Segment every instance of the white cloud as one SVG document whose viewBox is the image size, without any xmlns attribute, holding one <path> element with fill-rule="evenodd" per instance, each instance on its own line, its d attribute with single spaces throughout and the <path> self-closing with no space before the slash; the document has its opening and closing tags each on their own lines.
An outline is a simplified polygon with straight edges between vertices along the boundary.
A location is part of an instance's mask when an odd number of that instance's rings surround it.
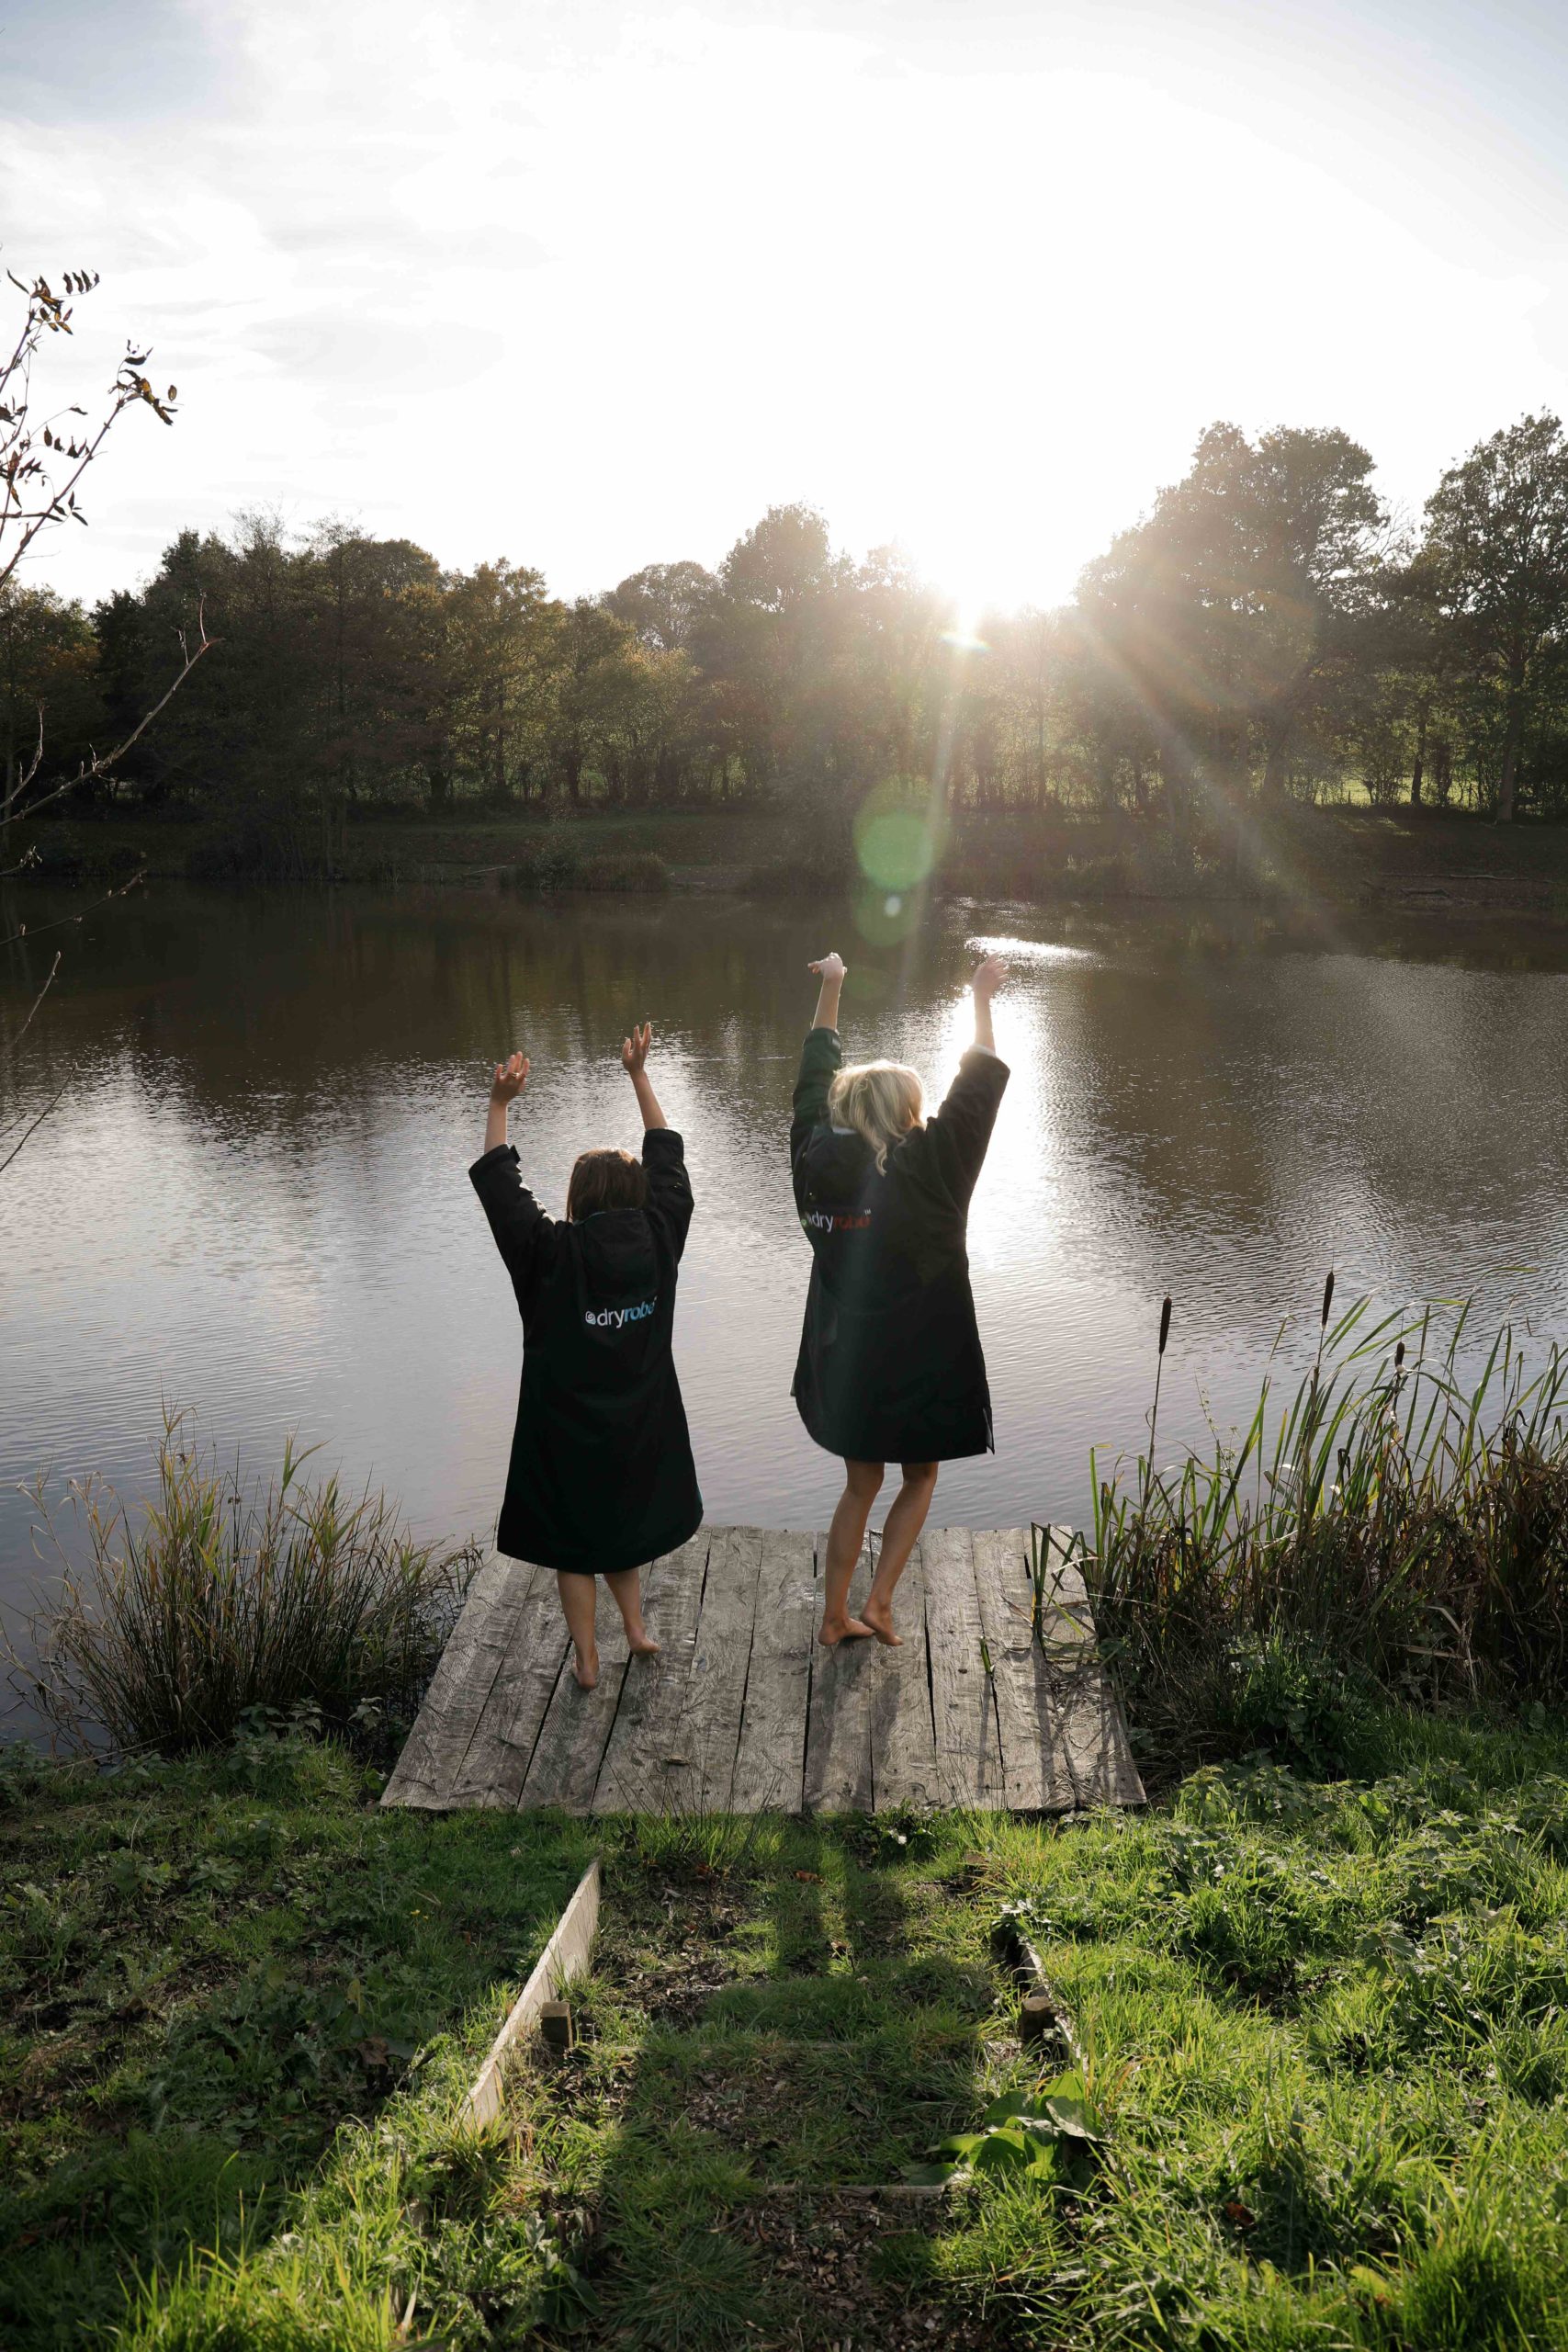
<svg viewBox="0 0 1568 2352">
<path fill-rule="evenodd" d="M 7 138 L 0 175 L 11 266 L 91 261 L 106 281 L 81 316 L 94 381 L 112 371 L 115 325 L 151 339 L 185 406 L 173 435 L 135 417 L 94 488 L 95 535 L 60 551 L 55 578 L 93 593 L 150 565 L 175 529 L 265 499 L 299 522 L 344 510 L 460 562 L 505 550 L 575 594 L 660 556 L 716 558 L 771 500 L 811 497 L 856 548 L 896 537 L 960 586 L 1048 598 L 1172 475 L 1206 420 L 1340 422 L 1365 439 L 1406 502 L 1479 433 L 1562 394 L 1562 200 L 1522 152 L 1510 179 L 1484 123 L 1460 120 L 1441 75 L 1405 76 L 1396 106 L 1378 77 L 1417 51 L 1351 49 L 1292 51 L 1293 19 L 1197 5 L 1161 13 L 1081 8 L 983 28 L 959 51 L 940 9 L 906 11 L 904 39 L 875 11 L 769 25 L 752 9 L 579 10 L 237 0 L 200 18 L 216 63 L 202 96 L 175 125 L 142 102 L 107 122 L 41 107 Z"/>
</svg>

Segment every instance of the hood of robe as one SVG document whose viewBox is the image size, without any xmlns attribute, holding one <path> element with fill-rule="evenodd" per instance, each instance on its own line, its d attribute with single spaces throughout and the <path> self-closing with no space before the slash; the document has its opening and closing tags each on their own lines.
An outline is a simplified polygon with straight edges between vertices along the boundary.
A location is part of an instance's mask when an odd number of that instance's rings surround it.
<svg viewBox="0 0 1568 2352">
<path fill-rule="evenodd" d="M 609 1290 L 653 1283 L 658 1269 L 652 1231 L 646 1212 L 638 1207 L 601 1211 L 583 1220 L 577 1227 L 584 1272 L 594 1287 Z"/>
<path fill-rule="evenodd" d="M 872 1148 L 858 1133 L 841 1134 L 824 1125 L 813 1133 L 803 1155 L 803 1170 L 813 1193 L 827 1200 L 842 1200 L 856 1196 L 874 1166 Z"/>
</svg>

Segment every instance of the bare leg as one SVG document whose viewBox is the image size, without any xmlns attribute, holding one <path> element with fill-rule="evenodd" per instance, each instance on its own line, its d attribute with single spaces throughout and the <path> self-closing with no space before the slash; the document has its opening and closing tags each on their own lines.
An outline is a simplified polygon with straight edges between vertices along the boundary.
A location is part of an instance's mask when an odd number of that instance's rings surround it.
<svg viewBox="0 0 1568 2352">
<path fill-rule="evenodd" d="M 620 1612 L 631 1654 L 640 1656 L 650 1656 L 659 1654 L 660 1645 L 649 1635 L 643 1619 L 640 1591 L 640 1570 L 630 1570 L 605 1574 L 604 1579 Z"/>
<path fill-rule="evenodd" d="M 574 1648 L 574 1676 L 581 1687 L 588 1690 L 595 1687 L 598 1679 L 599 1664 L 596 1644 L 596 1577 L 588 1574 L 558 1572 L 558 1589 L 566 1623 Z"/>
<path fill-rule="evenodd" d="M 824 1574 L 824 1615 L 818 1640 L 825 1645 L 836 1645 L 842 1638 L 867 1635 L 872 1628 L 848 1614 L 848 1593 L 864 1539 L 866 1522 L 884 1477 L 884 1464 L 845 1461 L 846 1485 L 830 1522 Z"/>
<path fill-rule="evenodd" d="M 881 1642 L 897 1646 L 903 1638 L 893 1631 L 891 1605 L 894 1590 L 905 1568 L 926 1520 L 938 1476 L 938 1464 L 902 1464 L 903 1482 L 886 1517 L 874 1581 L 862 1612 L 863 1621 Z"/>
</svg>

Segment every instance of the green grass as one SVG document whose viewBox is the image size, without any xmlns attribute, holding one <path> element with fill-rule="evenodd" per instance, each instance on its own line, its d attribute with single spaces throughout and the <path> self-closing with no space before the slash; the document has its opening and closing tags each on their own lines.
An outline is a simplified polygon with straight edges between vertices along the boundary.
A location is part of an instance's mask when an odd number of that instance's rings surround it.
<svg viewBox="0 0 1568 2352">
<path fill-rule="evenodd" d="M 111 1778 L 0 1749 L 0 2340 L 8 2350 L 103 2341 L 137 2273 L 173 2272 L 196 2246 L 234 2255 L 272 2240 L 285 2222 L 289 2192 L 309 2178 L 342 2125 L 361 2143 L 408 2086 L 472 2074 L 504 1988 L 533 1961 L 585 1860 L 581 1833 L 478 1814 L 447 1824 L 369 1810 L 378 1783 L 334 1747 L 259 1738 L 220 1758 L 135 1766 Z"/>
<path fill-rule="evenodd" d="M 940 882 L 948 892 L 1038 901 L 1258 897 L 1360 904 L 1366 890 L 1440 884 L 1462 908 L 1490 910 L 1509 881 L 1568 895 L 1568 824 L 1542 821 L 1501 828 L 1467 812 L 1296 806 L 1258 817 L 1261 863 L 1238 873 L 1232 844 L 1205 852 L 1174 842 L 1164 821 L 1077 808 L 957 810 Z M 437 815 L 413 804 L 360 808 L 333 846 L 333 871 L 348 882 L 416 884 L 527 865 L 544 837 L 566 842 L 582 858 L 623 867 L 623 887 L 641 888 L 637 859 L 655 856 L 670 866 L 756 878 L 768 895 L 822 858 L 822 844 L 812 813 L 788 804 L 641 808 L 532 804 L 509 810 L 467 805 Z M 57 819 L 28 828 L 22 844 L 38 852 L 38 879 L 121 880 L 144 865 L 152 876 L 241 880 L 255 847 L 238 842 L 233 814 L 119 808 Z M 300 847 L 315 862 L 320 843 L 309 826 Z M 1478 874 L 1495 886 L 1475 898 L 1466 886 Z"/>
<path fill-rule="evenodd" d="M 1210 1768 L 1190 1777 L 1170 1805 L 1145 1819 L 1105 1820 L 1055 1838 L 1010 1826 L 992 1838 L 992 1889 L 1027 1917 L 1055 1988 L 1073 2012 L 1109 2140 L 1099 2187 L 1069 2213 L 1070 2259 L 1055 2278 L 1019 2284 L 998 2262 L 995 2230 L 983 2220 L 940 2250 L 946 2276 L 974 2291 L 1013 2295 L 1055 2342 L 1201 2346 L 1208 2352 L 1313 2345 L 1425 2352 L 1568 2345 L 1561 2254 L 1568 2200 L 1568 1755 L 1561 1738 L 1482 1736 L 1390 1716 L 1383 1728 L 1391 1770 L 1364 1784 L 1303 1782 L 1272 1763 Z"/>
<path fill-rule="evenodd" d="M 12 1770 L 6 1882 L 0 2339 L 22 2346 L 104 2342 L 131 2285 L 125 2352 L 396 2345 L 728 2346 L 1180 2347 L 1180 2352 L 1495 2352 L 1568 2348 L 1561 2249 L 1568 2219 L 1568 1735 L 1382 1708 L 1363 1723 L 1363 1779 L 1328 1781 L 1259 1758 L 1203 1768 L 1147 1813 L 1054 1824 L 946 1815 L 930 1823 L 564 1823 L 531 1816 L 383 1817 L 365 1810 L 366 1778 L 335 1749 L 275 1742 L 111 1781 Z M 505 2002 L 595 1839 L 607 1880 L 593 1973 L 572 1992 L 578 2043 L 515 2068 L 501 2128 L 465 2139 L 454 2112 Z M 1022 2050 L 992 1929 L 1021 1916 L 1082 2046 L 1077 2078 Z M 931 2163 L 955 2133 L 973 2169 L 937 2207 L 880 2208 L 836 2193 Z M 1054 2088 L 1083 2128 L 1030 2138 L 998 2121 Z"/>
</svg>

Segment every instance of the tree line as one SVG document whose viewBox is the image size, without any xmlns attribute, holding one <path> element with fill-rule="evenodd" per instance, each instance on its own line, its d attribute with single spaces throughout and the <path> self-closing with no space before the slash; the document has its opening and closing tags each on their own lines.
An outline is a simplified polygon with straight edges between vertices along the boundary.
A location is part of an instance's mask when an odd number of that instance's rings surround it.
<svg viewBox="0 0 1568 2352">
<path fill-rule="evenodd" d="M 111 777 L 94 775 L 76 795 L 220 817 L 237 844 L 328 841 L 357 811 L 780 805 L 831 835 L 872 791 L 931 795 L 973 810 L 1126 811 L 1189 834 L 1269 805 L 1341 798 L 1470 808 L 1502 820 L 1568 811 L 1568 444 L 1558 418 L 1541 414 L 1494 435 L 1442 476 L 1416 523 L 1399 526 L 1374 488 L 1371 455 L 1340 429 L 1205 430 L 1187 473 L 1087 569 L 1064 608 L 992 614 L 961 637 L 951 604 L 891 548 L 852 562 L 809 506 L 773 507 L 711 571 L 694 561 L 652 563 L 597 597 L 552 598 L 540 572 L 501 560 L 453 571 L 419 546 L 331 522 L 295 540 L 268 514 L 243 515 L 228 535 L 181 532 L 145 586 L 84 606 L 13 579 L 0 590 L 0 754 L 9 792 L 45 732 L 39 793 L 142 713 L 166 683 L 173 652 L 204 625 L 212 650 Z"/>
</svg>

